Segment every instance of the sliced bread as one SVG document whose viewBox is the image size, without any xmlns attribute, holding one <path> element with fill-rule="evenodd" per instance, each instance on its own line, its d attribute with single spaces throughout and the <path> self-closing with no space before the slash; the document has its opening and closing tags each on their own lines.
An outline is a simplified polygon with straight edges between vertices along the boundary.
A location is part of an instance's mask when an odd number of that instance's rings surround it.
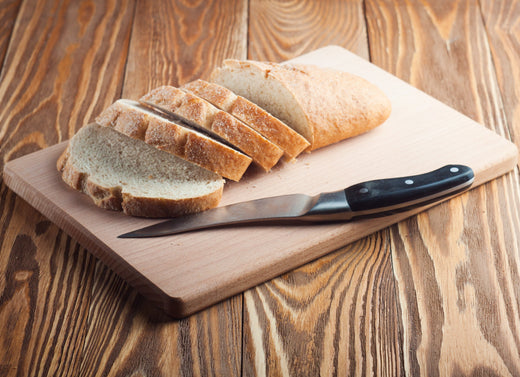
<svg viewBox="0 0 520 377">
<path fill-rule="evenodd" d="M 157 107 L 163 110 L 185 118 L 188 122 L 197 124 L 198 126 L 223 138 L 252 158 L 255 163 L 262 167 L 265 171 L 269 171 L 278 161 L 283 154 L 283 150 L 278 147 L 257 132 L 226 112 L 218 109 L 207 101 L 186 91 L 170 86 L 163 86 L 153 90 L 142 97 L 139 102 Z"/>
<path fill-rule="evenodd" d="M 239 181 L 251 162 L 251 158 L 240 152 L 224 144 L 193 129 L 186 124 L 172 119 L 167 119 L 148 108 L 134 101 L 124 100 L 118 100 L 96 118 L 96 122 L 103 126 L 109 126 L 126 135 L 143 141 L 161 150 L 168 152 L 232 180 Z"/>
<path fill-rule="evenodd" d="M 277 118 L 273 116 L 260 107 L 241 96 L 237 96 L 233 91 L 215 83 L 210 83 L 200 79 L 186 84 L 181 88 L 187 90 L 210 102 L 217 107 L 233 115 L 264 136 L 283 150 L 288 160 L 292 160 L 310 145 L 308 141 L 302 136 Z"/>
<path fill-rule="evenodd" d="M 97 206 L 108 209 L 121 210 L 128 215 L 146 217 L 172 217 L 202 211 L 217 206 L 222 196 L 224 180 L 218 175 L 166 152 L 161 151 L 141 141 L 124 135 L 111 128 L 93 124 L 84 127 L 71 139 L 67 148 L 58 160 L 57 167 L 66 183 L 73 188 L 89 195 Z"/>
<path fill-rule="evenodd" d="M 307 65 L 266 63 L 253 61 L 226 60 L 223 67 L 217 69 L 212 73 L 211 80 L 250 100 L 284 122 L 306 138 L 311 144 L 309 150 L 313 150 L 368 131 L 382 124 L 390 116 L 391 106 L 389 99 L 379 88 L 360 77 L 344 72 Z"/>
</svg>

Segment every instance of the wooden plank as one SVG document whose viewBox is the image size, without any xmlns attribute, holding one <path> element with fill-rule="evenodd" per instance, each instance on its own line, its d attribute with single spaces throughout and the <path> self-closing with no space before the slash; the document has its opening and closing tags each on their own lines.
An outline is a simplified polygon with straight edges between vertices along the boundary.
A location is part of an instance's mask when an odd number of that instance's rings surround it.
<svg viewBox="0 0 520 377">
<path fill-rule="evenodd" d="M 3 328 L 0 345 L 0 375 L 7 376 L 38 374 L 61 375 L 74 375 L 78 369 L 81 355 L 75 351 L 82 348 L 85 332 L 84 324 L 88 315 L 90 292 L 95 261 L 91 254 L 62 232 L 46 218 L 40 214 L 6 187 L 2 185 L 0 192 L 1 203 L 0 268 L 0 323 Z"/>
<path fill-rule="evenodd" d="M 3 105 L 0 111 L 0 149 L 5 161 L 54 144 L 72 136 L 78 128 L 90 121 L 115 98 L 119 97 L 121 90 L 121 77 L 124 67 L 124 59 L 130 33 L 129 22 L 133 14 L 132 2 L 114 1 L 97 5 L 87 2 L 71 4 L 69 8 L 50 1 L 32 3 L 28 1 L 21 7 L 19 19 L 24 23 L 15 29 L 19 32 L 12 37 L 11 47 L 7 56 L 0 89 L 0 99 Z M 43 125 L 34 127 L 38 123 Z"/>
<path fill-rule="evenodd" d="M 400 1 L 384 0 L 379 7 L 378 2 L 370 1 L 366 2 L 367 20 L 369 29 L 370 55 L 374 63 L 414 86 L 469 117 L 491 129 L 504 137 L 508 137 L 508 133 L 504 126 L 505 122 L 500 96 L 489 51 L 487 39 L 482 23 L 479 19 L 479 9 L 477 1 L 467 0 L 454 2 L 448 1 L 428 1 L 424 4 L 413 3 L 406 7 L 400 6 Z"/>
<path fill-rule="evenodd" d="M 520 139 L 518 136 L 520 133 L 520 65 L 516 63 L 520 60 L 520 30 L 518 26 L 518 15 L 520 12 L 520 1 L 498 1 L 480 0 L 481 7 L 481 11 L 490 44 L 493 62 L 493 67 L 496 73 L 504 111 L 509 124 L 509 131 L 512 136 L 515 143 L 520 146 Z"/>
<path fill-rule="evenodd" d="M 126 70 L 125 83 L 122 98 L 137 99 L 152 89 L 162 85 L 178 86 L 195 79 L 208 77 L 212 70 L 227 58 L 244 58 L 247 47 L 247 1 L 234 0 L 224 2 L 212 1 L 193 3 L 182 1 L 163 1 L 151 6 L 144 1 L 138 1 L 137 13 L 140 17 L 135 17 L 129 59 Z"/>
<path fill-rule="evenodd" d="M 185 375 L 204 376 L 211 375 L 240 376 L 242 324 L 242 296 L 234 297 L 181 321 L 174 321 L 159 310 L 135 290 L 103 265 L 98 265 L 95 276 L 91 310 L 86 335 L 86 345 L 83 351 L 80 375 L 132 375 L 136 373 L 147 375 Z M 208 74 L 218 62 L 227 57 L 246 58 L 247 0 L 221 2 L 215 1 L 192 4 L 181 1 L 147 2 L 138 0 L 133 27 L 122 97 L 127 98 L 137 98 L 153 87 L 166 84 L 176 85 Z"/>
<path fill-rule="evenodd" d="M 248 55 L 249 59 L 272 61 L 278 62 L 288 60 L 327 45 L 338 45 L 348 49 L 360 56 L 368 59 L 368 48 L 366 31 L 363 13 L 363 1 L 359 0 L 337 1 L 309 1 L 289 2 L 281 0 L 251 0 L 249 11 L 249 32 Z"/>
<path fill-rule="evenodd" d="M 393 257 L 403 318 L 406 370 L 411 375 L 443 373 L 452 374 L 469 374 L 478 370 L 487 375 L 514 376 L 520 371 L 519 343 L 520 327 L 518 298 L 519 290 L 518 256 L 520 251 L 516 235 L 519 230 L 517 210 L 512 210 L 511 203 L 518 203 L 518 181 L 510 174 L 445 205 L 392 228 Z"/>
<path fill-rule="evenodd" d="M 396 376 L 404 374 L 402 356 L 402 331 L 396 297 L 395 281 L 391 270 L 389 237 L 387 231 L 382 231 L 354 243 L 303 267 L 246 292 L 244 302 L 244 376 L 293 375 L 324 376 L 336 375 L 349 376 L 366 374 Z"/>
<path fill-rule="evenodd" d="M 408 375 L 478 374 L 508 376 L 520 374 L 519 341 L 520 329 L 518 317 L 519 246 L 517 237 L 519 225 L 519 187 L 516 174 L 510 174 L 391 228 L 392 260 L 397 283 L 399 306 L 402 314 L 404 367 Z M 477 2 L 422 1 L 402 8 L 396 1 L 371 1 L 366 1 L 366 14 L 371 44 L 371 56 L 377 64 L 451 105 L 504 136 L 509 134 L 489 50 L 488 41 Z"/>
<path fill-rule="evenodd" d="M 67 4 L 56 1 L 28 1 L 21 2 L 2 71 L 0 83 L 0 152 L 2 169 L 6 161 L 50 145 L 70 136 L 83 124 L 90 120 L 92 113 L 108 104 L 120 89 L 117 83 L 121 80 L 126 54 L 125 40 L 129 37 L 133 6 L 126 1 L 109 1 L 97 4 L 86 1 Z M 0 326 L 4 329 L 0 346 L 0 374 L 5 376 L 18 375 L 75 375 L 79 368 L 81 354 L 76 351 L 83 348 L 95 263 L 95 258 L 6 187 L 2 180 L 0 188 L 0 272 Z M 10 9 L 4 8 L 14 19 L 12 5 Z"/>
<path fill-rule="evenodd" d="M 0 0 L 0 65 L 1 68 L 8 47 L 10 38 L 14 27 L 17 14 L 20 6 L 21 0 Z M 1 75 L 1 69 L 0 72 Z"/>
<path fill-rule="evenodd" d="M 379 232 L 374 235 L 246 292 L 244 302 L 244 375 L 353 375 L 364 372 L 387 371 L 388 375 L 401 375 L 401 342 L 391 262 L 387 255 L 387 233 Z M 368 45 L 362 1 L 331 2 L 327 1 L 311 2 L 250 1 L 249 57 L 258 60 L 283 61 L 328 44 L 340 45 L 368 59 Z M 394 351 L 382 358 L 379 350 Z M 371 305 L 366 305 L 366 297 L 371 297 Z"/>
<path fill-rule="evenodd" d="M 137 373 L 144 375 L 184 375 L 205 376 L 213 374 L 231 376 L 240 375 L 241 298 L 230 299 L 196 315 L 179 321 L 174 321 L 161 310 L 151 304 L 141 295 L 105 266 L 98 264 L 94 280 L 94 293 L 85 340 L 85 347 L 82 352 L 79 376 L 96 376 L 133 375 Z"/>
</svg>

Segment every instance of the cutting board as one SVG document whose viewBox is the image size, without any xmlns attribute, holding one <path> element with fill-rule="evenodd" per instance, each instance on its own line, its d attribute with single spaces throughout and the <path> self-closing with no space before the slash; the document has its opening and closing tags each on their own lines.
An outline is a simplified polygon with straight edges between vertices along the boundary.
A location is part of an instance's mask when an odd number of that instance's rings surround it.
<svg viewBox="0 0 520 377">
<path fill-rule="evenodd" d="M 425 208 L 387 217 L 346 223 L 291 225 L 270 224 L 213 229 L 160 238 L 140 239 L 118 239 L 116 235 L 158 222 L 154 220 L 134 218 L 95 207 L 90 199 L 66 186 L 56 170 L 56 160 L 67 144 L 62 143 L 6 163 L 3 179 L 10 188 L 69 234 L 147 297 L 175 317 L 183 317 L 272 278 L 418 212 Z M 514 168 L 517 160 L 517 149 L 512 143 L 372 64 L 340 47 L 328 46 L 293 60 L 353 72 L 378 85 L 391 99 L 393 109 L 390 118 L 380 127 L 363 135 L 302 155 L 295 163 L 280 163 L 268 174 L 252 167 L 240 182 L 227 182 L 221 205 L 276 195 L 299 193 L 314 195 L 322 192 L 335 191 L 365 180 L 423 173 L 451 163 L 468 165 L 476 172 L 474 187 L 499 176 Z"/>
</svg>

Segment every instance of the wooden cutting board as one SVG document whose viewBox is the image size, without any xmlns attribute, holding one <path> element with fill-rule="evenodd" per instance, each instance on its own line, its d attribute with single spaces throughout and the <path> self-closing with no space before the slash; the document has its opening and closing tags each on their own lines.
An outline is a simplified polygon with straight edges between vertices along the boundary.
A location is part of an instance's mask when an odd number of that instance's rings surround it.
<svg viewBox="0 0 520 377">
<path fill-rule="evenodd" d="M 56 169 L 56 160 L 67 143 L 62 143 L 6 163 L 3 179 L 10 188 L 78 241 L 147 297 L 175 317 L 183 317 L 272 278 L 420 211 L 421 209 L 389 217 L 338 224 L 272 225 L 239 226 L 194 232 L 168 237 L 145 239 L 118 239 L 116 235 L 158 222 L 154 220 L 131 218 L 119 213 L 98 209 L 88 198 L 64 185 Z M 295 163 L 281 163 L 269 173 L 251 169 L 240 183 L 227 182 L 221 205 L 270 196 L 294 193 L 314 194 L 338 190 L 365 180 L 423 173 L 450 163 L 464 164 L 473 168 L 476 177 L 474 187 L 514 169 L 517 159 L 517 149 L 512 143 L 370 63 L 340 47 L 330 46 L 300 57 L 294 61 L 332 67 L 359 75 L 378 85 L 391 99 L 393 110 L 387 122 L 371 132 L 301 156 Z"/>
</svg>

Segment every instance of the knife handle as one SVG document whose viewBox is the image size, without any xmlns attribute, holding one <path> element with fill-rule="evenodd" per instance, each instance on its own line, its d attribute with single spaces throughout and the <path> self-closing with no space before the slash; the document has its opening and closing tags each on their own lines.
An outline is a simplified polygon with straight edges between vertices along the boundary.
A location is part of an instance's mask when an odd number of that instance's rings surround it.
<svg viewBox="0 0 520 377">
<path fill-rule="evenodd" d="M 351 186 L 344 190 L 348 204 L 355 215 L 385 215 L 406 210 L 424 205 L 464 190 L 472 184 L 474 177 L 472 169 L 463 165 L 448 165 L 431 172 L 413 176 L 368 181 Z"/>
</svg>

